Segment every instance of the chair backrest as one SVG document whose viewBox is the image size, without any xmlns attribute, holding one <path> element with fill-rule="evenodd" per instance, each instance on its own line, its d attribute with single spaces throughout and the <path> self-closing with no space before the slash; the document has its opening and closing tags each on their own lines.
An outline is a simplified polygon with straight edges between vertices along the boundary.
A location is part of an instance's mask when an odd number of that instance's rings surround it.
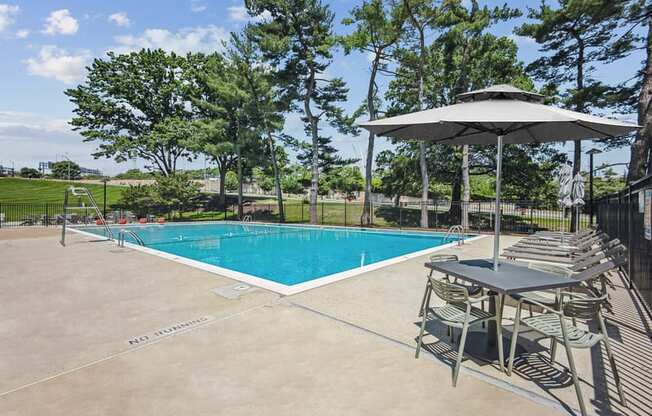
<svg viewBox="0 0 652 416">
<path fill-rule="evenodd" d="M 612 270 L 613 270 L 627 262 L 627 258 L 623 255 L 618 255 L 609 260 L 605 262 L 596 264 L 581 272 L 577 272 L 570 277 L 574 280 L 583 282 L 595 279 Z"/>
<path fill-rule="evenodd" d="M 576 271 L 580 271 L 587 268 L 599 263 L 604 259 L 610 260 L 611 259 L 622 256 L 626 253 L 627 250 L 625 246 L 621 244 L 619 244 L 608 249 L 602 249 L 596 252 L 590 256 L 586 256 L 578 257 L 575 263 L 570 270 Z"/>
<path fill-rule="evenodd" d="M 595 318 L 598 314 L 603 303 L 607 300 L 607 296 L 604 295 L 599 297 L 590 297 L 574 298 L 565 302 L 563 308 L 563 313 L 565 317 L 576 318 L 582 320 L 589 320 Z"/>
<path fill-rule="evenodd" d="M 440 298 L 446 302 L 451 303 L 459 303 L 468 301 L 468 290 L 463 286 L 448 282 L 448 281 L 432 277 L 428 277 L 430 281 L 432 291 Z"/>
<path fill-rule="evenodd" d="M 453 254 L 436 254 L 430 256 L 430 262 L 433 263 L 437 262 L 454 261 L 459 261 L 459 259 L 457 255 Z"/>
</svg>

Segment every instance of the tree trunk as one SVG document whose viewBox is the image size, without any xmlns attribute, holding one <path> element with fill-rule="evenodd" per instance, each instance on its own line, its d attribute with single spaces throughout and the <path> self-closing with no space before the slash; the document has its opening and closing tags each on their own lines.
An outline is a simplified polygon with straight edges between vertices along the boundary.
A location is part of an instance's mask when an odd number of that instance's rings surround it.
<svg viewBox="0 0 652 416">
<path fill-rule="evenodd" d="M 582 94 L 584 81 L 584 70 L 583 66 L 585 61 L 585 48 L 582 40 L 578 38 L 578 51 L 577 72 L 576 87 L 578 92 Z M 582 148 L 580 140 L 574 140 L 573 177 L 580 172 L 581 168 Z M 570 231 L 575 232 L 578 226 L 576 215 L 571 215 L 571 222 Z M 578 102 L 577 104 L 576 111 L 580 112 L 584 112 L 585 106 L 583 102 Z"/>
<path fill-rule="evenodd" d="M 628 176 L 628 181 L 633 181 L 641 178 L 650 172 L 650 153 L 652 149 L 652 14 L 648 19 L 648 30 L 646 48 L 647 53 L 645 67 L 643 71 L 643 78 L 638 103 L 638 122 L 643 128 L 638 131 L 634 142 L 631 147 L 630 154 L 630 162 Z"/>
<path fill-rule="evenodd" d="M 366 226 L 371 225 L 371 198 L 372 176 L 372 169 L 374 150 L 374 143 L 375 137 L 374 133 L 369 132 L 368 144 L 365 167 L 364 207 L 361 217 L 361 225 Z M 376 114 L 374 99 L 376 94 L 375 87 L 375 79 L 380 61 L 380 56 L 377 52 L 373 62 L 368 88 L 367 101 L 368 112 L 370 120 L 375 120 Z"/>
<path fill-rule="evenodd" d="M 454 180 L 452 184 L 451 200 L 451 204 L 449 214 L 450 225 L 460 224 L 461 219 L 460 210 L 460 203 L 462 191 L 461 179 L 458 175 Z"/>
<path fill-rule="evenodd" d="M 268 130 L 267 134 L 271 155 L 272 166 L 273 170 L 276 194 L 278 207 L 279 217 L 279 222 L 284 223 L 285 219 L 283 202 L 283 198 L 280 180 L 280 173 L 278 168 L 278 164 L 275 152 L 275 148 L 274 141 L 272 134 Z"/>
<path fill-rule="evenodd" d="M 241 147 L 239 142 L 236 146 L 237 156 L 237 164 L 238 186 L 237 204 L 238 206 L 238 219 L 241 220 L 243 219 L 243 170 L 241 154 Z"/>
<path fill-rule="evenodd" d="M 219 177 L 220 181 L 219 188 L 219 199 L 218 199 L 220 207 L 225 207 L 226 203 L 225 183 L 226 179 L 226 169 L 220 168 L 219 171 Z"/>
<path fill-rule="evenodd" d="M 312 141 L 312 164 L 311 168 L 312 172 L 310 195 L 310 224 L 318 224 L 317 204 L 318 194 L 319 168 L 319 142 L 318 119 L 313 116 L 310 106 L 312 94 L 314 89 L 315 77 L 314 69 L 311 68 L 311 72 L 308 80 L 307 81 L 306 91 L 304 99 L 304 109 L 305 115 L 310 124 L 311 137 Z"/>
<path fill-rule="evenodd" d="M 469 165 L 469 145 L 463 145 L 462 150 L 463 155 L 462 160 L 462 176 L 463 188 L 461 218 L 461 224 L 466 231 L 469 226 L 468 220 L 468 216 L 470 197 L 470 188 Z"/>
</svg>

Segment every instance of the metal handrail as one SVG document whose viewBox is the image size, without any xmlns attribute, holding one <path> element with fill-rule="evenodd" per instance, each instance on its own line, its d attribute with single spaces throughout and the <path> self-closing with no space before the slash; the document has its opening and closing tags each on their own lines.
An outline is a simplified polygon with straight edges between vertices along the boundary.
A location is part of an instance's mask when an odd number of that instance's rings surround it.
<svg viewBox="0 0 652 416">
<path fill-rule="evenodd" d="M 120 247 L 124 247 L 125 239 L 125 235 L 129 235 L 135 240 L 137 244 L 141 246 L 145 246 L 144 240 L 136 233 L 134 231 L 125 229 L 121 229 L 119 232 L 118 237 L 118 246 Z"/>
<path fill-rule="evenodd" d="M 65 246 L 66 229 L 67 221 L 67 215 L 70 210 L 73 210 L 77 207 L 68 207 L 68 201 L 69 195 L 81 197 L 86 196 L 90 204 L 90 206 L 95 212 L 99 220 L 104 227 L 107 239 L 112 241 L 113 237 L 113 234 L 105 219 L 103 214 L 96 202 L 91 192 L 87 188 L 71 186 L 65 189 L 64 198 L 63 217 L 62 230 L 60 242 L 61 246 Z"/>
<path fill-rule="evenodd" d="M 252 222 L 252 216 L 250 215 L 245 215 L 242 220 L 242 222 Z"/>
<path fill-rule="evenodd" d="M 459 246 L 464 244 L 464 227 L 461 225 L 454 225 L 449 228 L 444 238 L 444 241 L 450 240 L 449 239 L 452 234 L 456 234 L 460 237 L 457 241 Z"/>
</svg>

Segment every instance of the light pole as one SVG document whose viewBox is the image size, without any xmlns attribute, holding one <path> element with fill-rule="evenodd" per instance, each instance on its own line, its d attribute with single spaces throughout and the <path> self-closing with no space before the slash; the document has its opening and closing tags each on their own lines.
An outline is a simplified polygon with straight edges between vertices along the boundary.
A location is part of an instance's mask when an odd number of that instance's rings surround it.
<svg viewBox="0 0 652 416">
<path fill-rule="evenodd" d="M 589 205 L 590 225 L 593 225 L 594 211 L 594 199 L 593 201 L 594 194 L 593 185 L 594 163 L 594 154 L 604 153 L 600 149 L 593 148 L 586 152 L 589 156 Z"/>
</svg>

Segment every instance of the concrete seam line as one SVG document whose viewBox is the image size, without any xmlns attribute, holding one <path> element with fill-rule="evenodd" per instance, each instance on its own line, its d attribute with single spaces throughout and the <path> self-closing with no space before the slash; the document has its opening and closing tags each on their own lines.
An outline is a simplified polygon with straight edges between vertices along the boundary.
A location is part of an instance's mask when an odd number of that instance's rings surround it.
<svg viewBox="0 0 652 416">
<path fill-rule="evenodd" d="M 59 377 L 67 375 L 77 371 L 85 369 L 123 355 L 137 351 L 159 343 L 167 339 L 215 324 L 247 313 L 267 306 L 269 304 L 262 304 L 236 313 L 212 320 L 203 324 L 188 328 L 162 337 L 142 345 L 124 350 L 90 362 L 62 372 L 28 383 L 4 392 L 0 393 L 0 397 L 2 397 L 33 386 L 42 383 L 50 381 Z"/>
<path fill-rule="evenodd" d="M 486 382 L 494 386 L 519 396 L 551 408 L 570 414 L 580 414 L 579 410 L 570 407 L 566 407 L 557 401 L 548 398 L 539 394 L 486 374 L 480 371 L 467 367 L 461 366 L 460 370 L 475 378 Z M 399 340 L 392 338 L 372 330 L 339 318 L 301 304 L 290 301 L 290 305 L 318 315 L 324 318 L 329 319 L 377 337 L 389 342 L 403 349 L 413 352 L 417 348 Z M 443 366 L 452 367 L 433 354 L 428 353 L 423 355 L 429 360 Z"/>
</svg>

